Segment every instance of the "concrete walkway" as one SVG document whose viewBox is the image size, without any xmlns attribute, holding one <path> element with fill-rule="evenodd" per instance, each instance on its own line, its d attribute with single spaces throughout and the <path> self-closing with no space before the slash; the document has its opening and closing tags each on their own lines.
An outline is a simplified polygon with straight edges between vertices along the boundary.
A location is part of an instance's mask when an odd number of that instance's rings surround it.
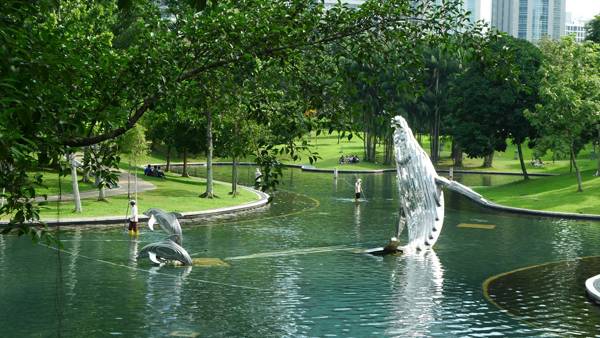
<svg viewBox="0 0 600 338">
<path fill-rule="evenodd" d="M 105 196 L 124 195 L 128 193 L 128 184 L 130 184 L 129 188 L 132 195 L 135 193 L 135 177 L 131 174 L 131 182 L 129 182 L 129 176 L 127 172 L 121 172 L 119 178 L 119 186 L 112 189 L 105 189 Z M 155 185 L 147 181 L 145 181 L 138 175 L 137 182 L 137 191 L 138 193 L 150 190 L 156 189 Z M 80 199 L 93 198 L 97 198 L 99 194 L 98 189 L 80 192 Z M 59 198 L 58 194 L 53 196 L 49 196 L 45 200 L 42 196 L 35 199 L 39 202 L 46 200 L 49 201 L 57 201 Z M 72 193 L 68 194 L 64 194 L 60 197 L 62 201 L 69 201 L 75 199 Z"/>
</svg>

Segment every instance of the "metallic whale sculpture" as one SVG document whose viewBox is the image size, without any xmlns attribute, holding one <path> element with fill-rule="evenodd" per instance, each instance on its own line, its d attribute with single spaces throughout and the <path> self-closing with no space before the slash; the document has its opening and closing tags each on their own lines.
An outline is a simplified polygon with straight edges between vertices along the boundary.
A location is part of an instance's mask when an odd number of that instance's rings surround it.
<svg viewBox="0 0 600 338">
<path fill-rule="evenodd" d="M 400 249 L 405 252 L 412 252 L 424 250 L 433 247 L 437 240 L 443 227 L 444 217 L 444 196 L 441 188 L 445 187 L 476 199 L 484 200 L 482 196 L 471 189 L 455 181 L 451 181 L 438 175 L 426 152 L 419 145 L 405 119 L 399 115 L 392 119 L 392 126 L 395 130 L 393 136 L 400 204 L 400 219 L 398 224 L 396 238 L 400 235 L 404 228 L 408 227 L 408 243 Z"/>
<path fill-rule="evenodd" d="M 157 264 L 163 264 L 169 261 L 178 261 L 185 265 L 192 265 L 192 259 L 186 250 L 181 246 L 183 239 L 181 226 L 177 218 L 182 214 L 171 212 L 167 212 L 161 209 L 151 208 L 143 213 L 150 217 L 148 225 L 151 230 L 154 230 L 154 224 L 158 223 L 163 230 L 170 236 L 166 239 L 159 242 L 149 244 L 143 247 L 138 254 L 138 258 L 148 258 L 153 262 Z"/>
</svg>

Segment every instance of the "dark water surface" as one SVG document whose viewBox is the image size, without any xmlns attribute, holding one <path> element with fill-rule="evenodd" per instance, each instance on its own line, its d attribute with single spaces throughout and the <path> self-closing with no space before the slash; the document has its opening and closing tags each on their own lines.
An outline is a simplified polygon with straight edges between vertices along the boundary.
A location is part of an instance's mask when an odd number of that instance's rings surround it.
<svg viewBox="0 0 600 338">
<path fill-rule="evenodd" d="M 447 193 L 445 226 L 434 251 L 419 256 L 375 257 L 357 253 L 363 249 L 380 246 L 393 234 L 398 215 L 394 174 L 362 176 L 366 199 L 357 205 L 352 201 L 354 175 L 341 175 L 335 184 L 331 174 L 316 174 L 286 170 L 281 193 L 277 193 L 273 204 L 262 210 L 233 217 L 221 217 L 184 226 L 184 246 L 193 257 L 221 258 L 230 267 L 157 268 L 144 261 L 136 262 L 134 253 L 146 244 L 164 238 L 163 233 L 144 230 L 137 241 L 131 241 L 123 229 L 71 230 L 61 234 L 66 249 L 58 258 L 57 251 L 14 237 L 0 237 L 0 329 L 4 337 L 74 336 L 85 337 L 128 336 L 294 337 L 471 336 L 599 336 L 600 313 L 585 297 L 581 274 L 600 273 L 600 267 L 574 267 L 577 263 L 546 266 L 545 270 L 508 274 L 490 285 L 491 303 L 484 295 L 482 284 L 489 277 L 524 267 L 557 261 L 581 262 L 578 257 L 600 255 L 600 223 L 558 220 L 497 213 L 480 208 L 458 195 Z M 242 179 L 247 182 L 253 177 L 253 168 L 241 168 Z M 229 168 L 218 168 L 216 177 L 227 181 Z M 492 230 L 477 228 L 477 224 L 496 225 Z M 473 183 L 490 181 L 479 176 Z M 475 224 L 463 228 L 458 224 Z M 512 299 L 511 291 L 519 290 Z"/>
</svg>

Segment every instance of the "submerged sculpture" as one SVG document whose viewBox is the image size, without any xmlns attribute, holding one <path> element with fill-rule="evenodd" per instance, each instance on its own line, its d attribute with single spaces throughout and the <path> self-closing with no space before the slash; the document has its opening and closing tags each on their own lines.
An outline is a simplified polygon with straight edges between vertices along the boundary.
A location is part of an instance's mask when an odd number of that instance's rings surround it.
<svg viewBox="0 0 600 338">
<path fill-rule="evenodd" d="M 408 243 L 400 249 L 405 252 L 412 252 L 431 248 L 436 242 L 440 234 L 444 220 L 444 199 L 442 187 L 446 187 L 477 199 L 483 199 L 480 195 L 469 188 L 457 182 L 448 180 L 438 175 L 426 152 L 421 148 L 404 118 L 396 115 L 392 120 L 392 126 L 395 130 L 393 135 L 397 172 L 397 179 L 400 203 L 400 219 L 398 224 L 396 237 L 399 237 L 405 226 L 408 228 Z"/>
<path fill-rule="evenodd" d="M 167 212 L 161 209 L 151 208 L 144 212 L 145 215 L 149 216 L 148 227 L 154 231 L 154 224 L 158 223 L 163 230 L 170 236 L 166 239 L 159 242 L 149 244 L 142 248 L 138 254 L 138 258 L 143 258 L 147 257 L 153 262 L 157 264 L 163 264 L 169 261 L 177 261 L 184 265 L 192 265 L 192 260 L 190 256 L 182 246 L 182 233 L 181 226 L 177 218 L 182 216 L 181 214 L 172 212 Z"/>
</svg>

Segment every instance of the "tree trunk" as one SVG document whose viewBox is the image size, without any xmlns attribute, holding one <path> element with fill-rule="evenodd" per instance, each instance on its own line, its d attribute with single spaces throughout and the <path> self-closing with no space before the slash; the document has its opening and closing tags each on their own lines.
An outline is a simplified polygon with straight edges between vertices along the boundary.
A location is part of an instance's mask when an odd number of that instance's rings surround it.
<svg viewBox="0 0 600 338">
<path fill-rule="evenodd" d="M 189 177 L 188 171 L 187 160 L 187 148 L 184 148 L 183 153 L 183 165 L 182 172 L 181 176 L 184 177 Z"/>
<path fill-rule="evenodd" d="M 370 132 L 365 132 L 365 156 L 364 160 L 368 162 L 370 161 L 371 142 Z"/>
<path fill-rule="evenodd" d="M 570 155 L 569 153 L 570 159 L 570 171 L 568 172 L 572 173 L 573 171 L 573 164 L 575 160 L 574 159 L 573 155 L 573 151 L 570 151 Z"/>
<path fill-rule="evenodd" d="M 206 191 L 199 197 L 206 198 L 211 198 L 215 197 L 213 191 L 213 170 L 212 166 L 213 152 L 213 147 L 212 124 L 212 115 L 208 109 L 205 114 L 206 114 L 207 122 L 207 160 L 206 164 L 207 168 L 206 185 Z"/>
<path fill-rule="evenodd" d="M 82 208 L 79 189 L 78 184 L 76 167 L 74 162 L 74 158 L 71 158 L 71 169 L 73 197 L 75 205 L 75 210 L 73 210 L 77 213 L 81 213 L 82 212 Z M 71 155 L 69 156 L 73 156 L 75 155 Z"/>
<path fill-rule="evenodd" d="M 485 156 L 484 157 L 483 167 L 486 168 L 491 168 L 493 163 L 494 152 L 492 152 L 492 153 Z"/>
<path fill-rule="evenodd" d="M 529 176 L 528 175 L 523 157 L 522 147 L 520 142 L 517 146 L 518 154 L 521 167 L 523 174 L 525 180 L 529 180 Z"/>
<path fill-rule="evenodd" d="M 238 160 L 234 156 L 232 164 L 232 179 L 231 190 L 230 194 L 234 197 L 239 194 L 237 190 L 238 176 Z"/>
<path fill-rule="evenodd" d="M 597 171 L 595 174 L 595 176 L 600 176 L 600 123 L 598 124 L 597 125 L 598 137 L 597 141 L 599 148 L 597 151 L 595 151 L 597 162 Z"/>
<path fill-rule="evenodd" d="M 105 188 L 103 187 L 101 188 L 99 188 L 99 194 L 98 201 L 102 201 L 106 200 L 105 193 Z"/>
<path fill-rule="evenodd" d="M 170 145 L 167 146 L 167 150 L 166 165 L 165 172 L 170 172 L 171 160 L 171 156 L 172 146 Z"/>
<path fill-rule="evenodd" d="M 463 166 L 463 152 L 461 147 L 460 147 L 459 143 L 454 140 L 452 142 L 452 150 L 453 166 L 455 167 L 459 167 L 459 168 Z"/>
<path fill-rule="evenodd" d="M 371 156 L 370 162 L 375 163 L 376 161 L 376 153 L 377 145 L 378 141 L 377 136 L 374 132 L 372 135 L 373 140 L 372 138 L 371 145 L 372 145 Z"/>
<path fill-rule="evenodd" d="M 434 113 L 433 126 L 432 130 L 433 130 L 431 137 L 431 159 L 433 164 L 436 165 L 439 161 L 439 155 L 440 151 L 439 146 L 439 127 L 440 122 L 438 97 L 439 95 L 439 71 L 437 68 L 434 70 L 435 84 L 435 100 Z"/>
<path fill-rule="evenodd" d="M 583 192 L 582 185 L 582 179 L 581 174 L 578 167 L 576 160 L 574 149 L 574 144 L 572 144 L 571 147 L 571 154 L 572 164 L 575 169 L 577 179 L 578 187 L 577 191 L 579 192 Z"/>
<path fill-rule="evenodd" d="M 394 145 L 393 142 L 393 134 L 389 134 L 386 138 L 385 145 L 385 151 L 384 164 L 388 165 L 392 163 L 394 155 L 393 154 Z"/>
</svg>

